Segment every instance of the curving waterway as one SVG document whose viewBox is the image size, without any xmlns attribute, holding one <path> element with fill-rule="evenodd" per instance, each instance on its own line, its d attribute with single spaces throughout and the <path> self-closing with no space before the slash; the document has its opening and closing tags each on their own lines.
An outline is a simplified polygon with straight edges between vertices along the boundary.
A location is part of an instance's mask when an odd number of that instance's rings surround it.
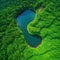
<svg viewBox="0 0 60 60">
<path fill-rule="evenodd" d="M 17 22 L 19 27 L 23 32 L 26 39 L 26 41 L 28 44 L 29 45 L 32 47 L 34 47 L 38 46 L 41 42 L 41 38 L 37 35 L 30 35 L 27 30 L 27 25 L 33 20 L 34 20 L 36 13 L 30 10 L 27 10 L 25 11 L 17 17 Z"/>
</svg>

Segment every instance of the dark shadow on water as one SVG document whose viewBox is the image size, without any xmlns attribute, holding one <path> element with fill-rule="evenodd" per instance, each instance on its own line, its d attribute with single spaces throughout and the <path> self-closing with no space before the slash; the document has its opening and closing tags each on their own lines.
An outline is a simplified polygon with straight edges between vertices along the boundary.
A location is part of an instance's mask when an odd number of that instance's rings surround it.
<svg viewBox="0 0 60 60">
<path fill-rule="evenodd" d="M 40 36 L 36 34 L 37 35 L 30 35 L 37 38 L 38 39 L 39 37 L 39 43 L 37 40 L 38 44 L 37 45 L 33 44 L 35 45 L 30 45 L 30 42 L 29 44 L 27 40 L 26 39 L 27 44 L 31 47 L 33 48 L 37 48 L 42 42 L 42 40 L 41 36 Z"/>
</svg>

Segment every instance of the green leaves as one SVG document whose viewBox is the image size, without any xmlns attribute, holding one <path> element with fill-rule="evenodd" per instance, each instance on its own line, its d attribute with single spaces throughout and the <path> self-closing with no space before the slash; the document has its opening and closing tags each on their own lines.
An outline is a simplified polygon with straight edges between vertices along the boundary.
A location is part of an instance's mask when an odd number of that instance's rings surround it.
<svg viewBox="0 0 60 60">
<path fill-rule="evenodd" d="M 6 59 L 11 60 L 59 60 L 60 58 L 60 0 L 48 0 L 50 1 L 46 0 L 47 1 L 43 0 L 33 0 L 35 1 L 31 0 L 24 0 L 20 1 L 16 0 L 12 0 L 6 1 L 8 0 L 4 1 L 6 0 L 1 0 L 0 3 L 0 60 L 8 60 Z M 42 43 L 36 48 L 32 48 L 28 46 L 27 45 L 25 41 L 24 35 L 22 31 L 18 28 L 16 21 L 16 18 L 18 15 L 19 14 L 26 9 L 31 9 L 35 11 L 36 10 L 38 9 L 35 7 L 39 7 L 37 6 L 42 6 L 43 8 L 42 7 L 41 12 L 36 11 L 38 12 L 36 12 L 36 16 L 34 20 L 30 23 L 28 24 L 27 29 L 29 33 L 35 35 L 33 34 L 37 34 L 42 37 Z M 39 4 L 42 3 L 42 5 Z"/>
</svg>

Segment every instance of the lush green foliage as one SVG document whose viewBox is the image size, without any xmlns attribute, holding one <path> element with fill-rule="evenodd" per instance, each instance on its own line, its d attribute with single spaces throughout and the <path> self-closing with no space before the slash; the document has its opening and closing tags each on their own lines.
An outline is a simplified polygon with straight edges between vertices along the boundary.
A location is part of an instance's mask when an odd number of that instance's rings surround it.
<svg viewBox="0 0 60 60">
<path fill-rule="evenodd" d="M 0 60 L 60 60 L 60 40 L 59 42 L 60 38 L 60 0 L 0 0 Z M 29 33 L 35 35 L 33 34 L 37 34 L 42 37 L 42 42 L 37 48 L 33 48 L 29 46 L 27 45 L 29 44 L 26 44 L 23 32 L 19 28 L 16 22 L 16 20 L 17 16 L 25 10 L 27 9 L 30 9 L 36 12 L 36 16 L 34 20 L 28 24 L 27 29 Z"/>
</svg>

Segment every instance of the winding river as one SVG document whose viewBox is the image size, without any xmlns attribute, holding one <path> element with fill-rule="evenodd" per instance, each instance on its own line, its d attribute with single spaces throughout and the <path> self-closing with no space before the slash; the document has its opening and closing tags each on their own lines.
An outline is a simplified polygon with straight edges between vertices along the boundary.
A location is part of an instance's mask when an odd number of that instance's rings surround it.
<svg viewBox="0 0 60 60">
<path fill-rule="evenodd" d="M 33 47 L 37 47 L 41 42 L 41 38 L 37 35 L 32 35 L 28 33 L 27 29 L 27 25 L 33 20 L 34 20 L 36 13 L 30 10 L 25 10 L 24 12 L 17 17 L 17 21 L 19 28 L 23 31 L 26 41 L 27 42 L 29 46 Z"/>
</svg>

